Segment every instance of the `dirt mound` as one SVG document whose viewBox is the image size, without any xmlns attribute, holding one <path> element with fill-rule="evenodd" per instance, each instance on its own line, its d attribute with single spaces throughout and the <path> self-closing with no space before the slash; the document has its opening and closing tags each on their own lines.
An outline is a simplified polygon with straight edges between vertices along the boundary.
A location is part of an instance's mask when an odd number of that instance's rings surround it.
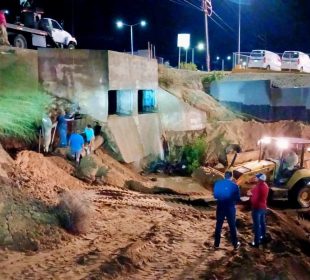
<svg viewBox="0 0 310 280">
<path fill-rule="evenodd" d="M 30 151 L 22 151 L 17 155 L 16 164 L 17 167 L 20 171 L 19 175 L 21 178 L 21 184 L 25 190 L 34 197 L 36 198 L 53 204 L 57 202 L 59 193 L 66 190 L 76 190 L 87 187 L 84 183 L 71 175 L 74 169 L 69 163 L 62 158 L 56 157 L 45 157 L 41 154 Z"/>
<path fill-rule="evenodd" d="M 2 147 L 0 143 L 0 177 L 7 178 L 8 178 L 8 174 L 6 174 L 10 171 L 12 171 L 12 167 L 14 162 L 13 160 Z"/>
<path fill-rule="evenodd" d="M 206 112 L 209 120 L 229 120 L 237 118 L 235 114 L 221 105 L 213 98 L 207 94 L 203 91 L 202 80 L 204 76 L 205 78 L 208 74 L 204 72 L 182 71 L 173 69 L 169 69 L 164 67 L 159 67 L 159 82 L 161 87 L 165 90 L 187 103 L 196 108 Z"/>
<path fill-rule="evenodd" d="M 138 174 L 127 165 L 121 163 L 114 159 L 110 156 L 102 149 L 98 149 L 93 156 L 93 157 L 96 161 L 96 162 L 99 166 L 103 166 L 109 169 L 109 170 L 108 174 L 106 178 L 106 182 L 111 185 L 120 187 L 124 187 L 125 183 L 129 180 L 133 180 L 146 183 L 149 180 Z"/>
</svg>

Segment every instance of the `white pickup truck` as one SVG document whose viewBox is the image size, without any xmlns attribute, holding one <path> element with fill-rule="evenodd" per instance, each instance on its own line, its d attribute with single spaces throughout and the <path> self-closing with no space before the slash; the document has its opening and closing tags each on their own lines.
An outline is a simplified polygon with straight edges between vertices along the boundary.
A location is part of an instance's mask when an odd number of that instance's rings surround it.
<svg viewBox="0 0 310 280">
<path fill-rule="evenodd" d="M 13 46 L 21 48 L 36 48 L 55 47 L 73 49 L 76 47 L 77 43 L 76 39 L 69 33 L 63 29 L 61 25 L 55 20 L 50 18 L 41 18 L 41 14 L 36 12 L 28 11 L 24 12 L 23 22 L 18 22 L 14 24 L 7 23 L 7 30 L 10 42 Z"/>
</svg>

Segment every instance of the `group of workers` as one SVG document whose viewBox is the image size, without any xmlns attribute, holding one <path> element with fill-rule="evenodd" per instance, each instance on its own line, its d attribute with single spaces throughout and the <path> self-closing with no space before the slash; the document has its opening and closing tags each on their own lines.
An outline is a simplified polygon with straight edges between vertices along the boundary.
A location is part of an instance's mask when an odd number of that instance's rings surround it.
<svg viewBox="0 0 310 280">
<path fill-rule="evenodd" d="M 216 221 L 214 248 L 216 249 L 220 247 L 221 232 L 224 221 L 226 219 L 228 223 L 230 231 L 231 241 L 232 244 L 236 250 L 240 247 L 241 243 L 238 241 L 236 225 L 236 205 L 240 200 L 240 193 L 238 185 L 233 180 L 232 172 L 226 171 L 224 175 L 224 179 L 217 181 L 214 186 L 214 196 L 217 200 Z M 262 244 L 267 242 L 268 240 L 266 236 L 266 224 L 265 219 L 267 207 L 267 201 L 269 189 L 268 185 L 266 183 L 266 175 L 262 173 L 259 173 L 255 176 L 257 183 L 254 188 L 246 194 L 250 197 L 252 208 L 252 215 L 254 235 L 254 240 L 249 243 L 250 246 L 258 248 Z"/>
<path fill-rule="evenodd" d="M 93 129 L 89 123 L 86 127 L 83 132 L 75 126 L 72 127 L 72 132 L 69 136 L 68 129 L 68 123 L 75 120 L 74 114 L 70 114 L 69 111 L 61 110 L 55 122 L 53 123 L 52 119 L 52 114 L 47 115 L 42 118 L 42 124 L 43 144 L 44 152 L 48 153 L 53 140 L 56 129 L 57 128 L 59 139 L 58 147 L 62 148 L 69 147 L 69 152 L 71 157 L 75 159 L 76 163 L 79 164 L 80 159 L 84 151 L 87 155 L 92 152 L 95 136 L 100 135 L 101 131 L 101 125 L 97 122 Z M 52 131 L 53 127 L 55 130 L 52 136 Z"/>
</svg>

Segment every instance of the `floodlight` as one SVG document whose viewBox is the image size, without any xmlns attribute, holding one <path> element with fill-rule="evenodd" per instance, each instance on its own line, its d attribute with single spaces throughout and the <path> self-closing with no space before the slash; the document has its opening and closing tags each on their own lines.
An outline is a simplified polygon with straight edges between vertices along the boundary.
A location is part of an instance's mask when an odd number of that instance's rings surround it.
<svg viewBox="0 0 310 280">
<path fill-rule="evenodd" d="M 289 146 L 289 142 L 285 139 L 280 139 L 278 140 L 277 140 L 276 144 L 278 148 L 283 150 L 288 148 Z"/>
<path fill-rule="evenodd" d="M 271 142 L 271 138 L 269 137 L 262 137 L 264 138 L 260 139 L 258 144 L 270 144 Z"/>
</svg>

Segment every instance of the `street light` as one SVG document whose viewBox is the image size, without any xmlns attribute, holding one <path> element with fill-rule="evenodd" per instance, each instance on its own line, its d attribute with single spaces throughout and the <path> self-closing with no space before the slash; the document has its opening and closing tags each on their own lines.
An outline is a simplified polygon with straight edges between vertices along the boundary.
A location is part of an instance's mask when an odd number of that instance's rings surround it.
<svg viewBox="0 0 310 280">
<path fill-rule="evenodd" d="M 201 51 L 205 49 L 205 45 L 201 42 L 199 43 L 198 43 L 196 47 L 197 49 L 197 50 Z M 195 49 L 196 48 L 192 48 L 192 63 L 194 64 Z"/>
<path fill-rule="evenodd" d="M 218 55 L 216 58 L 217 61 L 221 60 L 222 66 L 222 71 L 226 70 L 225 69 L 225 59 L 222 58 L 222 60 Z M 227 56 L 226 59 L 228 61 L 232 60 L 231 59 L 231 56 Z"/>
<path fill-rule="evenodd" d="M 145 27 L 147 24 L 145 20 L 141 20 L 140 22 L 133 24 L 127 24 L 120 20 L 119 19 L 116 23 L 117 28 L 121 29 L 122 28 L 125 26 L 126 26 L 130 27 L 130 31 L 131 45 L 131 54 L 132 56 L 134 51 L 133 48 L 134 50 L 133 41 L 133 27 L 134 27 L 138 25 L 142 26 L 140 27 Z"/>
</svg>

